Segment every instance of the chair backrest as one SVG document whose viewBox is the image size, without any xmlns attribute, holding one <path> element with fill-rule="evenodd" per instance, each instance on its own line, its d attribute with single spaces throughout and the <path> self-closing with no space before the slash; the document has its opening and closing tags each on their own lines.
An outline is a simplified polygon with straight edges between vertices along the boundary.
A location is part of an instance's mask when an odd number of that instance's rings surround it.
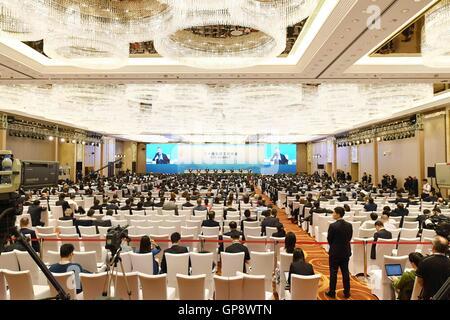
<svg viewBox="0 0 450 320">
<path fill-rule="evenodd" d="M 215 300 L 242 300 L 242 289 L 244 281 L 243 275 L 228 277 L 215 275 L 214 278 L 215 296 Z"/>
<path fill-rule="evenodd" d="M 236 253 L 231 253 L 221 252 L 222 272 L 222 276 L 228 276 L 226 277 L 235 276 L 238 271 L 242 272 L 243 270 L 244 260 L 244 256 L 245 256 L 244 252 Z"/>
<path fill-rule="evenodd" d="M 53 234 L 55 232 L 55 228 L 52 226 L 45 227 L 39 226 L 37 226 L 36 229 L 37 236 L 38 235 Z"/>
<path fill-rule="evenodd" d="M 168 287 L 178 288 L 175 286 L 177 285 L 176 274 L 181 274 L 188 275 L 189 263 L 189 253 L 175 254 L 165 253 L 166 263 L 167 261 L 167 265 Z"/>
<path fill-rule="evenodd" d="M 0 268 L 0 301 L 7 300 L 6 280 L 5 279 L 2 268 L 1 270 Z"/>
<path fill-rule="evenodd" d="M 416 238 L 418 234 L 419 230 L 418 228 L 409 229 L 410 228 L 405 228 L 402 228 L 400 233 L 400 237 L 405 238 Z"/>
<path fill-rule="evenodd" d="M 244 221 L 243 223 L 244 229 L 247 227 L 258 227 L 260 226 L 260 222 L 258 221 Z"/>
<path fill-rule="evenodd" d="M 78 233 L 73 233 L 75 234 L 60 234 L 59 237 L 61 240 L 61 245 L 64 244 L 71 244 L 74 246 L 74 250 L 77 251 L 81 251 L 81 249 L 80 240 L 72 240 L 75 239 L 79 239 L 79 237 Z M 71 240 L 66 240 L 66 239 L 70 239 Z"/>
<path fill-rule="evenodd" d="M 163 235 L 166 234 L 170 235 L 174 233 L 175 231 L 176 233 L 176 228 L 175 226 L 167 227 L 163 226 L 159 226 L 158 229 L 159 230 L 159 234 Z"/>
<path fill-rule="evenodd" d="M 207 253 L 202 253 L 190 252 L 191 269 L 192 267 L 191 274 L 194 275 L 198 275 L 205 274 L 207 278 L 212 278 L 212 267 L 214 255 L 211 252 Z"/>
<path fill-rule="evenodd" d="M 149 253 L 142 254 L 130 252 L 130 256 L 132 265 L 132 270 L 136 272 L 138 272 L 149 275 L 153 275 L 154 274 L 153 265 L 153 255 L 151 252 Z"/>
<path fill-rule="evenodd" d="M 192 275 L 192 276 L 181 274 L 176 274 L 178 288 L 179 298 L 181 300 L 205 300 L 205 280 L 206 276 L 205 274 L 197 275 Z"/>
<path fill-rule="evenodd" d="M 0 254 L 0 269 L 7 269 L 13 271 L 19 271 L 19 264 L 18 260 L 14 251 L 10 251 L 12 252 L 4 252 Z"/>
<path fill-rule="evenodd" d="M 139 273 L 139 281 L 142 287 L 142 296 L 143 300 L 167 300 L 167 274 L 153 275 L 148 275 Z"/>
<path fill-rule="evenodd" d="M 242 274 L 244 278 L 243 285 L 243 289 L 242 300 L 265 300 L 265 275 L 253 275 L 243 274 L 238 271 L 238 275 Z"/>
<path fill-rule="evenodd" d="M 273 265 L 274 257 L 274 251 L 270 252 L 250 252 L 251 260 L 251 264 L 252 268 L 249 274 L 256 275 L 263 275 L 266 277 L 265 290 L 270 292 L 272 289 L 272 276 L 274 269 L 274 263 Z"/>
<path fill-rule="evenodd" d="M 119 298 L 125 300 L 139 300 L 139 293 L 138 272 L 133 272 L 125 273 L 125 277 L 122 272 L 118 272 L 117 279 L 116 290 L 114 294 L 116 298 Z M 128 296 L 128 288 L 132 294 Z M 124 280 L 126 276 L 126 281 Z"/>
<path fill-rule="evenodd" d="M 103 256 L 104 240 L 101 240 L 101 238 L 99 234 L 95 234 L 93 235 L 86 235 L 82 236 L 82 241 L 84 247 L 84 251 L 95 251 L 96 253 L 97 262 L 103 262 Z"/>
<path fill-rule="evenodd" d="M 387 264 L 400 264 L 402 268 L 404 271 L 408 260 L 408 256 L 407 255 L 403 256 L 389 256 L 385 255 L 383 258 L 383 265 L 381 269 L 382 269 L 382 279 L 383 283 L 387 283 L 391 281 L 387 278 L 386 270 L 384 266 Z"/>
<path fill-rule="evenodd" d="M 15 253 L 17 257 L 17 259 L 19 263 L 19 267 L 21 271 L 30 271 L 32 282 L 34 285 L 38 285 L 40 282 L 40 272 L 36 264 L 29 254 L 28 252 L 18 251 L 19 250 L 14 250 Z"/>
<path fill-rule="evenodd" d="M 266 252 L 266 242 L 267 238 L 264 236 L 254 236 L 246 235 L 246 244 L 245 244 L 250 252 L 256 251 L 257 252 Z"/>
<path fill-rule="evenodd" d="M 122 260 L 123 268 L 125 270 L 122 270 L 122 268 L 120 264 L 118 266 L 118 270 L 121 275 L 123 271 L 126 273 L 131 273 L 132 271 L 131 252 L 124 252 L 120 254 L 120 256 Z"/>
<path fill-rule="evenodd" d="M 191 227 L 181 226 L 181 236 L 192 235 L 195 237 L 199 236 L 198 235 L 198 227 Z"/>
<path fill-rule="evenodd" d="M 294 274 L 291 274 L 291 300 L 316 300 L 317 298 L 319 283 L 321 276 L 320 274 L 306 276 Z"/>
<path fill-rule="evenodd" d="M 252 227 L 244 226 L 244 234 L 246 237 L 249 236 L 260 236 L 261 234 L 261 228 L 259 227 Z"/>
<path fill-rule="evenodd" d="M 141 226 L 137 226 L 136 229 L 137 233 L 149 236 L 149 235 L 154 233 L 155 229 L 154 227 Z"/>
<path fill-rule="evenodd" d="M 107 232 L 110 228 L 111 230 L 111 227 L 107 227 L 100 226 L 96 227 L 98 228 L 99 234 L 102 237 L 106 237 Z"/>
<path fill-rule="evenodd" d="M 97 272 L 97 268 L 96 253 L 95 251 L 86 251 L 82 252 L 78 251 L 74 251 L 73 262 L 76 263 L 80 264 L 83 268 L 84 269 L 93 273 Z"/>
<path fill-rule="evenodd" d="M 282 283 L 286 284 L 287 283 L 287 279 L 285 277 L 285 272 L 288 272 L 291 264 L 293 260 L 293 254 L 284 252 L 280 252 L 280 275 L 282 282 Z"/>
<path fill-rule="evenodd" d="M 277 228 L 275 227 L 266 227 L 266 236 L 268 240 L 272 235 L 273 233 L 277 232 Z"/>
<path fill-rule="evenodd" d="M 106 271 L 101 273 L 88 274 L 86 273 L 80 273 L 80 277 L 81 283 L 83 290 L 83 300 L 93 300 L 97 299 L 102 296 L 106 279 L 107 279 L 107 275 Z"/>
<path fill-rule="evenodd" d="M 8 285 L 10 294 L 10 300 L 34 300 L 34 294 L 31 274 L 29 270 L 23 271 L 19 271 L 3 270 L 3 274 Z"/>
<path fill-rule="evenodd" d="M 422 244 L 421 252 L 423 255 L 427 255 L 431 254 L 433 245 L 432 246 L 432 242 L 434 238 L 424 238 L 420 241 L 422 242 L 426 242 Z"/>
<path fill-rule="evenodd" d="M 77 234 L 76 227 L 74 226 L 60 226 L 59 229 L 60 235 L 63 234 Z"/>
<path fill-rule="evenodd" d="M 219 226 L 215 227 L 208 227 L 202 226 L 204 227 L 201 227 L 202 234 L 206 236 L 218 236 L 220 232 L 220 228 Z"/>
<path fill-rule="evenodd" d="M 127 220 L 120 220 L 116 219 L 118 220 L 111 220 L 111 223 L 112 227 L 120 226 L 124 227 L 128 224 Z"/>
<path fill-rule="evenodd" d="M 69 294 L 71 300 L 75 300 L 77 297 L 76 293 L 75 276 L 74 272 L 70 271 L 69 272 L 61 273 L 52 273 L 55 278 L 67 294 Z M 50 290 L 50 296 L 54 297 L 58 294 L 57 291 L 50 282 L 50 281 L 47 280 Z"/>
<path fill-rule="evenodd" d="M 423 289 L 422 285 L 418 282 L 417 277 L 416 277 L 414 282 L 413 289 L 411 297 L 410 301 L 411 300 L 419 300 L 419 297 Z"/>
<path fill-rule="evenodd" d="M 422 229 L 422 242 L 424 238 L 432 238 L 436 236 L 436 231 L 432 229 Z"/>
<path fill-rule="evenodd" d="M 399 243 L 398 246 L 397 252 L 397 256 L 409 255 L 409 253 L 415 252 L 417 248 L 417 244 L 414 244 L 414 242 L 419 242 L 420 240 L 420 238 L 406 238 L 400 237 L 399 242 L 412 242 L 410 243 Z"/>
<path fill-rule="evenodd" d="M 404 221 L 403 226 L 403 228 L 412 229 L 418 229 L 419 227 L 419 222 L 417 221 L 412 222 L 410 221 Z"/>
<path fill-rule="evenodd" d="M 59 262 L 60 260 L 60 253 L 56 251 L 48 251 L 47 253 L 47 257 L 45 261 L 47 264 L 51 265 Z"/>
<path fill-rule="evenodd" d="M 88 235 L 95 235 L 96 233 L 96 227 L 94 226 L 78 226 L 78 228 L 80 232 L 81 236 Z"/>
<path fill-rule="evenodd" d="M 358 237 L 361 238 L 368 238 L 373 237 L 373 236 L 376 231 L 376 229 L 374 228 L 367 229 L 363 228 L 359 228 L 359 232 Z"/>
</svg>

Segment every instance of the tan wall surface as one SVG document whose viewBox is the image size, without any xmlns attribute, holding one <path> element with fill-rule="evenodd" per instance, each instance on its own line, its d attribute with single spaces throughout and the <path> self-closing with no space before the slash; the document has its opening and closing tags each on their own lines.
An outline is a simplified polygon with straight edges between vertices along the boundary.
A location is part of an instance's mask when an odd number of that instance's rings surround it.
<svg viewBox="0 0 450 320">
<path fill-rule="evenodd" d="M 54 141 L 44 140 L 39 140 L 23 138 L 8 136 L 6 140 L 6 149 L 12 151 L 15 157 L 21 160 L 50 161 L 55 161 L 55 150 Z"/>
<path fill-rule="evenodd" d="M 299 143 L 298 145 L 297 143 L 296 154 L 296 169 L 297 173 L 306 173 L 307 171 L 307 160 L 308 162 L 307 155 L 307 144 L 305 143 Z"/>
<path fill-rule="evenodd" d="M 137 173 L 146 173 L 146 144 L 144 143 L 138 143 L 137 146 Z"/>
<path fill-rule="evenodd" d="M 375 165 L 373 148 L 373 143 L 368 143 L 370 144 L 360 144 L 358 147 L 358 157 L 359 171 L 359 175 L 360 179 L 365 171 L 368 175 L 372 175 L 372 181 L 374 181 L 375 173 Z"/>
<path fill-rule="evenodd" d="M 350 172 L 350 167 L 351 169 L 350 162 L 350 150 L 351 148 L 347 146 L 348 147 L 338 147 L 337 150 L 337 168 L 338 170 L 342 170 L 345 172 Z"/>
<path fill-rule="evenodd" d="M 435 163 L 439 163 L 446 162 L 446 143 L 445 145 L 446 132 L 445 115 L 435 116 L 436 117 L 428 118 L 424 119 L 424 147 L 425 151 L 424 154 L 425 174 L 425 178 L 427 175 L 427 167 L 433 167 Z M 433 178 L 433 183 L 436 188 L 435 181 Z"/>
</svg>

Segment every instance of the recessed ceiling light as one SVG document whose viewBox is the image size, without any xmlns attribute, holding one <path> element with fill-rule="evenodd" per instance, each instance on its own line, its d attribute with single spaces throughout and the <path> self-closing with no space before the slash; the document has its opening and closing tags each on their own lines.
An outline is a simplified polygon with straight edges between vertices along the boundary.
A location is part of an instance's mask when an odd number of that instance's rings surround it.
<svg viewBox="0 0 450 320">
<path fill-rule="evenodd" d="M 409 11 L 409 9 L 404 9 L 403 8 L 402 13 L 408 13 Z"/>
<path fill-rule="evenodd" d="M 361 20 L 357 19 L 353 19 L 352 22 L 355 23 L 359 22 Z"/>
</svg>

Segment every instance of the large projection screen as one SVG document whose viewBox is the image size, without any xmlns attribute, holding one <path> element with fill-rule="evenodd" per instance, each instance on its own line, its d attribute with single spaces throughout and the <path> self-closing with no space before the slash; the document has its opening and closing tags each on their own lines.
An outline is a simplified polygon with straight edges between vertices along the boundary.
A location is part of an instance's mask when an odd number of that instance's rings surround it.
<svg viewBox="0 0 450 320">
<path fill-rule="evenodd" d="M 211 143 L 209 144 L 148 144 L 146 158 L 147 172 L 162 173 L 185 173 L 191 170 L 207 170 L 212 171 L 216 170 L 220 171 L 225 170 L 244 170 L 263 174 L 292 173 L 296 172 L 296 144 L 225 144 Z"/>
<path fill-rule="evenodd" d="M 437 163 L 436 165 L 435 163 L 436 171 L 436 182 L 439 187 L 446 187 L 450 188 L 450 163 Z"/>
</svg>

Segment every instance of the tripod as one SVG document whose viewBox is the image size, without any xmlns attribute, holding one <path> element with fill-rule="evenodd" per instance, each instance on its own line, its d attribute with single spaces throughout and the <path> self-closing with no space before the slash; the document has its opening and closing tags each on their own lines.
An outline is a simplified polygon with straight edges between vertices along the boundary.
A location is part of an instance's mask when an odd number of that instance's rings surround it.
<svg viewBox="0 0 450 320">
<path fill-rule="evenodd" d="M 114 281 L 114 294 L 116 295 L 118 272 L 116 269 L 119 262 L 121 270 L 122 268 L 122 273 L 125 283 L 129 300 L 131 300 L 132 293 L 130 289 L 123 265 L 122 258 L 120 257 L 120 253 L 122 250 L 119 246 L 119 249 L 114 253 L 107 266 L 107 278 L 104 284 L 102 296 L 111 297 L 111 282 Z M 115 277 L 113 281 L 113 276 Z"/>
</svg>

